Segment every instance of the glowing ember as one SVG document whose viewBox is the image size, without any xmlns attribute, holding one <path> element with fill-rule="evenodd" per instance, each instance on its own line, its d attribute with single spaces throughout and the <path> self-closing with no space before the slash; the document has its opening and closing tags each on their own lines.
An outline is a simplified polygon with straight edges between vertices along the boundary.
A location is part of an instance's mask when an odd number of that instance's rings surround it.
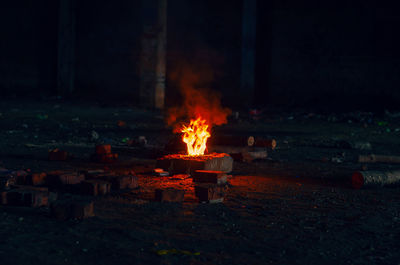
<svg viewBox="0 0 400 265">
<path fill-rule="evenodd" d="M 189 126 L 183 126 L 182 130 L 183 136 L 182 140 L 186 143 L 187 147 L 187 152 L 189 156 L 195 156 L 204 155 L 206 147 L 207 139 L 211 136 L 208 130 L 208 125 L 205 120 L 200 117 L 195 120 L 191 120 Z"/>
</svg>

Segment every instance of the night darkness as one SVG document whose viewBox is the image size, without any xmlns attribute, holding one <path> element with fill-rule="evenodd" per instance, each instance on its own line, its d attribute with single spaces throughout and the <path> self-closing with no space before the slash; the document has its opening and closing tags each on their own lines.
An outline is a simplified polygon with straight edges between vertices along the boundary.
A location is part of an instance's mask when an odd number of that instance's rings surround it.
<svg viewBox="0 0 400 265">
<path fill-rule="evenodd" d="M 399 196 L 400 170 L 400 10 L 394 1 L 360 0 L 345 1 L 287 0 L 121 0 L 117 1 L 71 0 L 5 0 L 0 6 L 0 264 L 358 264 L 396 264 L 400 262 Z"/>
</svg>

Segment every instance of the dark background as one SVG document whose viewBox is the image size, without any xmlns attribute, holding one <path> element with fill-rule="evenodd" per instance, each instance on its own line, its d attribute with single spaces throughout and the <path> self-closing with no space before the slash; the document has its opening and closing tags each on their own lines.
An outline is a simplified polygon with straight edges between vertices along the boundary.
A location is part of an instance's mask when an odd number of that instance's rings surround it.
<svg viewBox="0 0 400 265">
<path fill-rule="evenodd" d="M 396 4 L 369 0 L 335 1 L 276 0 L 272 1 L 258 1 L 256 64 L 256 90 L 253 105 L 264 108 L 275 107 L 287 109 L 294 108 L 341 111 L 358 109 L 369 110 L 398 109 L 400 99 L 399 84 L 400 37 L 398 31 L 400 23 L 400 14 Z M 127 101 L 134 105 L 138 103 L 140 37 L 142 30 L 141 1 L 126 1 L 85 0 L 77 2 L 76 39 L 75 91 L 70 97 L 80 99 L 101 100 Z M 215 78 L 208 86 L 221 92 L 223 104 L 232 107 L 244 107 L 241 101 L 240 79 L 242 14 L 242 0 L 225 1 L 197 0 L 169 0 L 168 5 L 168 40 L 167 75 L 183 62 L 194 66 L 199 65 L 206 66 L 215 73 Z M 0 86 L 2 98 L 17 97 L 39 98 L 56 96 L 58 8 L 58 1 L 50 0 L 31 1 L 25 0 L 3 1 L 0 5 Z M 173 82 L 167 82 L 166 103 L 177 97 L 177 90 Z"/>
</svg>

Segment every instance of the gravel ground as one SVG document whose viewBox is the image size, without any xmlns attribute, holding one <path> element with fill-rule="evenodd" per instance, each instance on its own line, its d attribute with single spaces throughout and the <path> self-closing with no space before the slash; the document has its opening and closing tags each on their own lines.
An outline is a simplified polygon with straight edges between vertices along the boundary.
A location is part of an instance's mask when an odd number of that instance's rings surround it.
<svg viewBox="0 0 400 265">
<path fill-rule="evenodd" d="M 398 187 L 378 187 L 355 190 L 350 188 L 348 179 L 352 172 L 366 166 L 356 163 L 357 155 L 373 153 L 399 156 L 400 139 L 399 134 L 400 122 L 392 115 L 377 116 L 370 113 L 327 114 L 321 115 L 304 112 L 262 115 L 256 119 L 243 115 L 212 133 L 269 136 L 277 139 L 278 149 L 269 152 L 269 158 L 251 163 L 235 163 L 225 202 L 218 204 L 200 204 L 193 200 L 191 179 L 184 175 L 171 178 L 154 177 L 148 174 L 160 153 L 157 148 L 165 143 L 171 135 L 170 129 L 166 128 L 161 113 L 120 107 L 87 106 L 79 103 L 73 104 L 60 101 L 22 102 L 7 101 L 0 104 L 0 137 L 0 166 L 9 169 L 29 169 L 36 171 L 63 169 L 103 168 L 105 166 L 89 162 L 89 157 L 97 141 L 109 142 L 123 151 L 127 138 L 134 139 L 142 135 L 146 137 L 153 150 L 131 149 L 121 153 L 121 163 L 114 166 L 134 169 L 138 173 L 141 189 L 130 192 L 95 199 L 96 217 L 81 221 L 58 221 L 50 217 L 46 208 L 36 209 L 0 207 L 0 264 L 256 264 L 400 264 L 400 196 Z M 181 187 L 189 190 L 184 204 L 157 203 L 151 200 L 152 190 L 163 185 Z M 67 162 L 47 162 L 47 150 L 56 147 L 62 148 L 74 154 L 74 159 Z M 371 143 L 371 150 L 360 150 L 351 146 L 358 141 Z M 368 169 L 384 170 L 395 169 L 396 165 L 368 165 Z M 118 120 L 127 122 L 125 127 L 118 126 Z M 93 139 L 93 130 L 98 134 L 99 139 Z"/>
</svg>

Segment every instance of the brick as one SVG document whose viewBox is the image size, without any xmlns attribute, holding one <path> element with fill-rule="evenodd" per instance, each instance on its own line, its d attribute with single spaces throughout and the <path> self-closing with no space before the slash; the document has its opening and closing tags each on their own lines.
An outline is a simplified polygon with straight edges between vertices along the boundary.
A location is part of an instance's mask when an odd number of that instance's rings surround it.
<svg viewBox="0 0 400 265">
<path fill-rule="evenodd" d="M 233 168 L 233 159 L 228 154 L 222 153 L 213 153 L 208 155 L 198 156 L 191 156 L 174 154 L 172 155 L 168 155 L 158 159 L 156 164 L 156 168 L 161 168 L 166 171 L 170 172 L 171 175 L 178 174 L 190 174 L 197 170 L 203 170 L 222 171 L 226 173 L 231 172 Z"/>
<path fill-rule="evenodd" d="M 195 195 L 199 200 L 201 202 L 211 202 L 209 203 L 218 202 L 222 202 L 224 198 L 226 191 L 226 186 L 214 185 L 210 185 L 204 184 L 202 185 L 196 185 L 195 188 Z"/>
<path fill-rule="evenodd" d="M 155 192 L 155 199 L 156 201 L 165 202 L 182 202 L 184 199 L 185 190 L 181 190 L 170 188 L 166 189 L 157 189 Z"/>
<path fill-rule="evenodd" d="M 111 153 L 111 145 L 107 144 L 103 144 L 105 145 L 97 145 L 95 149 L 96 150 L 96 154 L 98 155 L 109 154 Z"/>
<path fill-rule="evenodd" d="M 92 180 L 88 180 L 84 181 L 80 184 L 81 192 L 82 194 L 94 196 L 101 195 L 105 195 L 109 193 L 110 193 L 111 185 L 109 182 L 101 180 L 97 180 L 93 179 Z"/>
<path fill-rule="evenodd" d="M 48 154 L 48 159 L 51 161 L 63 161 L 67 160 L 69 156 L 68 152 L 64 151 L 65 150 L 53 149 L 55 150 L 50 150 Z"/>
<path fill-rule="evenodd" d="M 92 201 L 68 199 L 60 200 L 54 202 L 50 205 L 51 215 L 57 219 L 61 220 L 74 219 L 85 219 L 94 216 L 94 205 Z"/>
<path fill-rule="evenodd" d="M 224 172 L 220 171 L 200 170 L 196 170 L 193 174 L 193 181 L 197 183 L 205 183 L 222 184 L 226 184 L 227 182 L 227 174 Z"/>
</svg>

